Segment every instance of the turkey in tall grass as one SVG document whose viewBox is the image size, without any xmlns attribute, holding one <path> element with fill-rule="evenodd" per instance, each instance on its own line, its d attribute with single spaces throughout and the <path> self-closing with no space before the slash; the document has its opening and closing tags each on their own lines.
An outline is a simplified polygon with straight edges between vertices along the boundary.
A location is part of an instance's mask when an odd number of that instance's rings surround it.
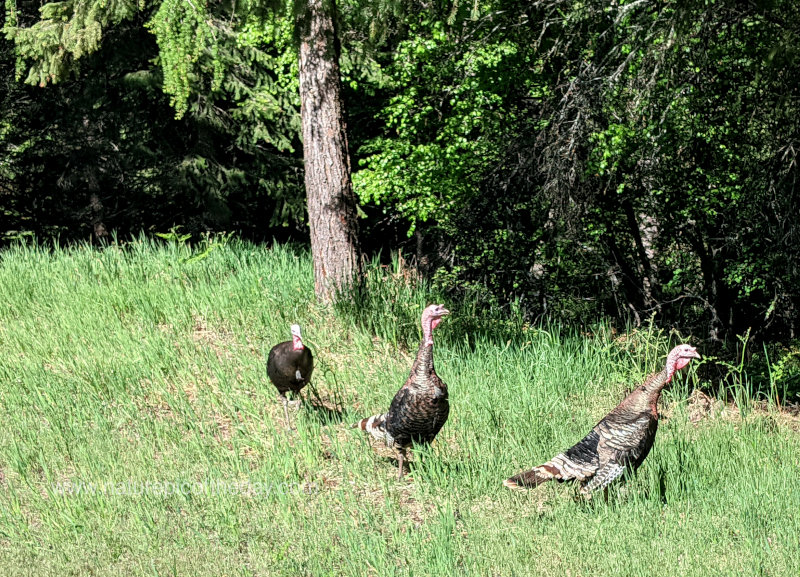
<svg viewBox="0 0 800 577">
<path fill-rule="evenodd" d="M 421 319 L 423 337 L 408 378 L 392 400 L 388 412 L 363 419 L 354 425 L 387 444 L 388 448 L 394 448 L 398 455 L 398 480 L 402 479 L 404 462 L 407 448 L 413 443 L 426 444 L 432 442 L 446 421 L 450 411 L 447 386 L 436 373 L 433 360 L 434 330 L 449 311 L 442 305 L 432 304 L 424 310 Z"/>
<path fill-rule="evenodd" d="M 282 401 L 287 431 L 290 427 L 287 393 L 291 392 L 298 396 L 303 387 L 309 383 L 314 367 L 313 354 L 303 343 L 299 324 L 292 324 L 291 328 L 292 340 L 279 343 L 270 350 L 267 362 L 267 375 L 278 391 L 278 397 Z"/>
<path fill-rule="evenodd" d="M 653 446 L 658 424 L 657 403 L 663 389 L 671 380 L 675 373 L 688 365 L 691 360 L 700 357 L 695 348 L 686 343 L 672 349 L 667 358 L 665 368 L 661 371 L 650 375 L 614 409 L 609 413 L 577 444 L 543 464 L 505 480 L 504 485 L 512 489 L 530 488 L 551 480 L 563 481 L 576 480 L 581 484 L 580 492 L 585 495 L 604 488 L 624 473 L 628 468 L 635 470 L 641 465 Z"/>
</svg>

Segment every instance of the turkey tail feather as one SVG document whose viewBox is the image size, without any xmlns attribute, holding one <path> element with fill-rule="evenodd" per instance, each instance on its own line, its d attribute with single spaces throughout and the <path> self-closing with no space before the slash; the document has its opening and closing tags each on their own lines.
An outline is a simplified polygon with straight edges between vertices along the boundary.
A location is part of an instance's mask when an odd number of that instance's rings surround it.
<svg viewBox="0 0 800 577">
<path fill-rule="evenodd" d="M 379 440 L 387 440 L 387 432 L 385 427 L 386 419 L 386 414 L 379 414 L 362 419 L 353 425 L 352 428 L 358 428 L 368 433 L 375 438 Z"/>
<path fill-rule="evenodd" d="M 502 484 L 511 489 L 516 489 L 533 488 L 537 486 L 553 479 L 561 479 L 560 472 L 549 462 L 530 470 L 520 473 L 505 480 Z"/>
</svg>

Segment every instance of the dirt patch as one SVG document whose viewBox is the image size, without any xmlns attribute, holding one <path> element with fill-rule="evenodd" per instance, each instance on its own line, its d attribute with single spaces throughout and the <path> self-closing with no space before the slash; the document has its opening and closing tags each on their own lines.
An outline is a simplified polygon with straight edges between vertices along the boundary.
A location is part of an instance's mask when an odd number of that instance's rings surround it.
<svg viewBox="0 0 800 577">
<path fill-rule="evenodd" d="M 233 420 L 227 415 L 222 414 L 214 410 L 211 419 L 216 425 L 218 431 L 215 435 L 216 439 L 221 442 L 226 442 L 230 440 L 232 436 L 231 425 Z"/>
<path fill-rule="evenodd" d="M 235 357 L 231 351 L 235 343 L 232 335 L 229 331 L 219 328 L 210 328 L 207 322 L 203 317 L 195 315 L 192 337 L 195 342 L 207 346 L 213 350 L 219 360 L 232 361 Z"/>
<path fill-rule="evenodd" d="M 710 396 L 696 388 L 688 398 L 687 405 L 688 420 L 696 426 L 706 420 L 722 419 L 732 422 L 742 422 L 742 411 L 734 402 L 725 402 Z M 800 404 L 788 404 L 777 406 L 762 400 L 752 402 L 746 412 L 748 416 L 767 417 L 775 421 L 775 425 L 784 426 L 794 431 L 800 431 Z M 670 407 L 662 412 L 662 417 L 669 419 L 674 412 Z"/>
<path fill-rule="evenodd" d="M 177 421 L 177 416 L 170 405 L 159 392 L 153 391 L 142 396 L 141 404 L 144 405 L 139 408 L 156 420 Z"/>
<path fill-rule="evenodd" d="M 524 500 L 524 504 L 516 504 L 509 506 L 508 500 L 491 495 L 486 495 L 473 501 L 469 508 L 471 514 L 482 517 L 490 516 L 504 519 L 511 525 L 523 519 L 537 518 L 553 509 L 552 503 L 553 493 L 546 485 L 531 489 L 511 491 L 501 486 L 499 490 L 512 497 L 515 502 Z"/>
<path fill-rule="evenodd" d="M 718 400 L 712 398 L 696 388 L 690 396 L 688 400 L 687 407 L 688 416 L 689 420 L 692 424 L 696 424 L 704 419 L 712 418 L 716 415 L 720 415 L 724 409 L 724 403 Z"/>
<path fill-rule="evenodd" d="M 436 516 L 438 511 L 436 504 L 432 502 L 419 501 L 414 495 L 415 489 L 413 482 L 406 480 L 400 483 L 392 482 L 388 491 L 383 488 L 359 480 L 349 479 L 327 473 L 320 476 L 320 481 L 309 485 L 314 490 L 320 492 L 332 492 L 345 491 L 353 496 L 358 506 L 357 510 L 345 504 L 348 500 L 342 501 L 331 499 L 324 500 L 328 505 L 340 510 L 342 517 L 349 517 L 356 526 L 371 526 L 372 520 L 360 513 L 372 510 L 385 508 L 388 501 L 394 502 L 405 518 L 412 522 L 415 528 L 419 527 L 429 519 Z M 392 480 L 396 473 L 392 470 Z"/>
</svg>

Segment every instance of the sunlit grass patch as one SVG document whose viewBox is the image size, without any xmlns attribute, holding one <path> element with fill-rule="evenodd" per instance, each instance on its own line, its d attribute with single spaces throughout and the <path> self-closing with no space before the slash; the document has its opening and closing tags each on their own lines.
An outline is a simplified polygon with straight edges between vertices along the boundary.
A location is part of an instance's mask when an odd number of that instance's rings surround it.
<svg viewBox="0 0 800 577">
<path fill-rule="evenodd" d="M 472 573 L 484 575 L 798 575 L 800 439 L 796 416 L 760 401 L 741 411 L 732 398 L 704 400 L 692 391 L 700 384 L 692 370 L 675 381 L 661 402 L 665 413 L 653 450 L 636 477 L 590 504 L 576 498 L 572 486 L 551 484 L 522 495 L 504 490 L 501 480 L 574 444 L 645 374 L 658 366 L 672 342 L 656 329 L 616 334 L 600 326 L 589 335 L 553 327 L 530 327 L 514 319 L 512 311 L 484 311 L 455 303 L 437 333 L 436 367 L 450 389 L 452 414 L 433 446 L 414 451 L 409 479 L 397 484 L 393 455 L 348 426 L 357 419 L 385 409 L 407 376 L 419 335 L 417 321 L 422 306 L 436 297 L 423 284 L 393 270 L 371 269 L 366 295 L 335 308 L 315 304 L 309 254 L 289 247 L 264 247 L 231 241 L 197 259 L 189 246 L 139 240 L 122 247 L 57 249 L 22 247 L 0 252 L 0 500 L 0 565 L 8 575 L 36 567 L 38 574 L 422 575 Z M 265 378 L 265 354 L 274 343 L 288 339 L 291 322 L 299 322 L 317 360 L 313 386 L 292 418 L 298 430 L 286 434 L 275 390 Z M 492 334 L 490 316 L 506 314 L 496 331 Z"/>
</svg>

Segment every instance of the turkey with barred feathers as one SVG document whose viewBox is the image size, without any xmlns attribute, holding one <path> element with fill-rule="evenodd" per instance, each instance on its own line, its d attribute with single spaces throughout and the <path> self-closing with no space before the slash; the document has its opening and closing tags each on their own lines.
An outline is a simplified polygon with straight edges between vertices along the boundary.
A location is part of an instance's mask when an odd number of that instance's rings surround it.
<svg viewBox="0 0 800 577">
<path fill-rule="evenodd" d="M 313 354 L 304 344 L 302 340 L 300 326 L 294 323 L 291 327 L 292 340 L 279 343 L 270 350 L 267 362 L 267 373 L 270 380 L 278 390 L 278 395 L 283 404 L 287 430 L 290 430 L 290 425 L 288 411 L 288 400 L 285 393 L 290 392 L 298 394 L 309 381 L 313 371 Z"/>
<path fill-rule="evenodd" d="M 671 380 L 675 373 L 688 365 L 691 360 L 700 357 L 695 348 L 686 343 L 672 349 L 667 358 L 666 365 L 662 371 L 650 375 L 614 409 L 603 418 L 582 440 L 566 451 L 557 455 L 549 461 L 528 471 L 516 475 L 504 481 L 505 486 L 512 489 L 530 488 L 551 480 L 563 481 L 576 480 L 581 484 L 580 492 L 588 496 L 594 491 L 606 488 L 610 483 L 622 475 L 627 468 L 638 469 L 652 448 L 658 424 L 657 402 L 663 389 Z"/>
<path fill-rule="evenodd" d="M 435 371 L 433 357 L 433 331 L 449 311 L 442 305 L 432 304 L 424 310 L 421 319 L 423 337 L 406 383 L 402 386 L 395 396 L 387 413 L 372 416 L 361 420 L 353 426 L 366 432 L 376 439 L 386 442 L 388 447 L 396 449 L 398 456 L 398 481 L 402 479 L 406 449 L 414 442 L 426 444 L 432 442 L 448 418 L 449 408 L 447 385 L 441 380 Z"/>
</svg>

